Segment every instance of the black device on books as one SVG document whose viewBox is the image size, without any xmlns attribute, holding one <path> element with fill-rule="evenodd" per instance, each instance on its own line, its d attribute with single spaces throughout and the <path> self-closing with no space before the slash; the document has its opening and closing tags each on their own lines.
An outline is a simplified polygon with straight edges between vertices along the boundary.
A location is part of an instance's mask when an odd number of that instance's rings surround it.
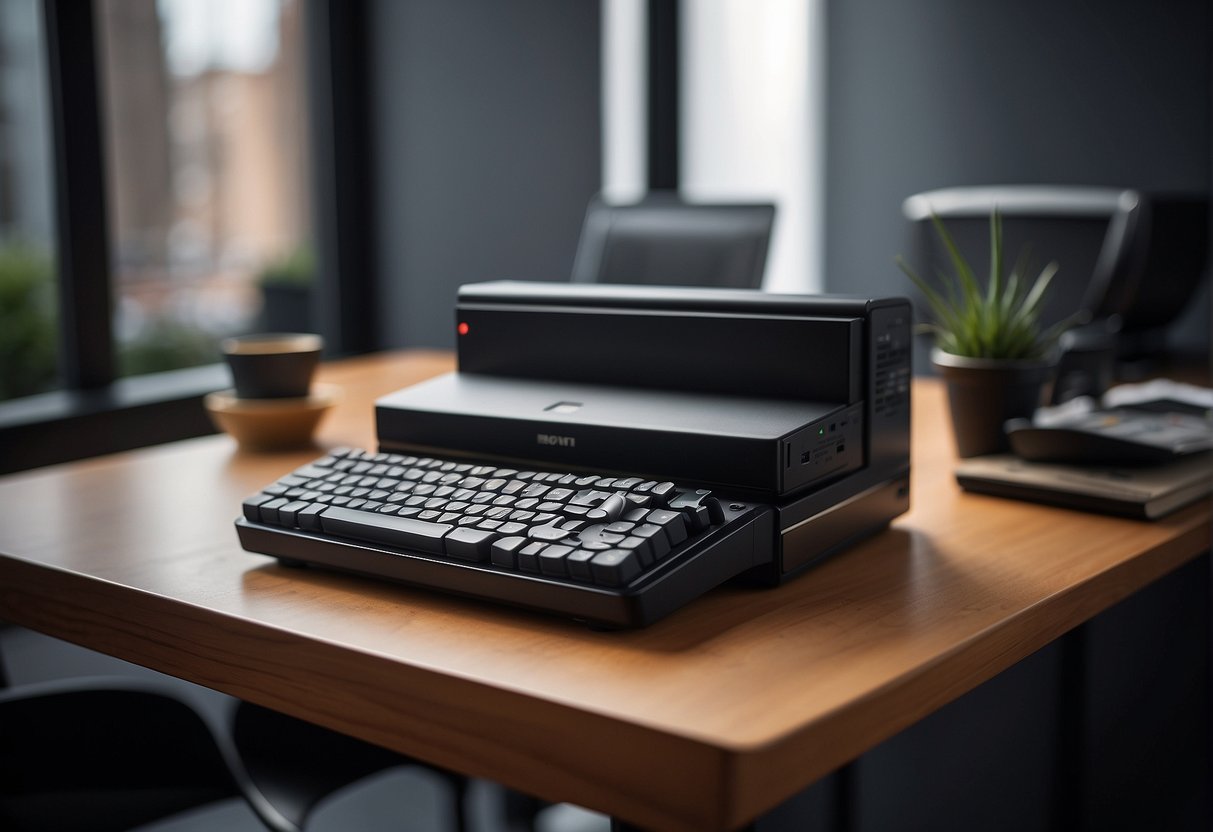
<svg viewBox="0 0 1213 832">
<path fill-rule="evenodd" d="M 293 564 L 321 565 L 538 609 L 609 626 L 645 626 L 731 577 L 773 585 L 865 536 L 876 533 L 909 507 L 910 309 L 907 300 L 772 294 L 746 290 L 497 282 L 462 287 L 457 307 L 458 371 L 385 396 L 376 405 L 378 453 L 341 450 L 292 473 L 247 500 L 237 526 L 243 546 Z"/>
</svg>

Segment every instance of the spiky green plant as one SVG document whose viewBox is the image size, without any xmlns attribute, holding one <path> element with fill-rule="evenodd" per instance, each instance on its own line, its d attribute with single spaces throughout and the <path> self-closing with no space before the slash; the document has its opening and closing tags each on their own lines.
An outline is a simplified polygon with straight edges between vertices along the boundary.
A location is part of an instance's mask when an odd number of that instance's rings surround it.
<svg viewBox="0 0 1213 832">
<path fill-rule="evenodd" d="M 949 255 L 955 275 L 940 270 L 938 274 L 942 289 L 935 287 L 922 278 L 899 256 L 897 264 L 924 294 L 935 318 L 926 328 L 935 334 L 936 346 L 948 353 L 968 357 L 1015 360 L 1037 360 L 1046 358 L 1063 332 L 1076 321 L 1069 319 L 1047 329 L 1041 329 L 1040 316 L 1050 284 L 1058 269 L 1057 262 L 1051 262 L 1031 281 L 1027 275 L 1029 268 L 1027 248 L 1021 254 L 1008 275 L 1003 264 L 1002 218 L 996 208 L 990 216 L 990 271 L 984 289 L 942 221 L 932 213 L 932 222 Z"/>
</svg>

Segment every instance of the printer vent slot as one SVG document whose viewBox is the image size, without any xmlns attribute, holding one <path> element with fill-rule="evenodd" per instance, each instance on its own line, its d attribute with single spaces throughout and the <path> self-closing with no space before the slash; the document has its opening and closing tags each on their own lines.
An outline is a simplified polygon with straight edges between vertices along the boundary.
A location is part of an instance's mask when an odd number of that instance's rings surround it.
<svg viewBox="0 0 1213 832">
<path fill-rule="evenodd" d="M 908 407 L 910 379 L 910 351 L 907 345 L 897 343 L 891 340 L 878 339 L 875 352 L 874 391 L 873 412 L 878 416 L 891 416 L 902 412 Z"/>
</svg>

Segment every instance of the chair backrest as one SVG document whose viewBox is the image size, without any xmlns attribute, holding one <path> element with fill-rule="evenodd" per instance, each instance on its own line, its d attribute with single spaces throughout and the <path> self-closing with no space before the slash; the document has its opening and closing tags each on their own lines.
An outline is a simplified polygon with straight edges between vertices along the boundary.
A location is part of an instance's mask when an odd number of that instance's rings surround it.
<svg viewBox="0 0 1213 832">
<path fill-rule="evenodd" d="M 128 829 L 222 799 L 246 795 L 227 755 L 205 719 L 165 685 L 130 679 L 76 678 L 6 689 L 0 695 L 0 828 L 15 831 L 56 829 L 74 832 L 107 832 Z"/>
<path fill-rule="evenodd" d="M 950 188 L 917 194 L 905 200 L 902 213 L 916 224 L 913 263 L 928 274 L 945 265 L 946 255 L 929 222 L 932 212 L 946 224 L 962 251 L 976 263 L 988 262 L 988 216 L 996 205 L 1003 217 L 1005 253 L 1012 259 L 1023 244 L 1030 244 L 1038 267 L 1054 259 L 1061 265 L 1041 319 L 1047 325 L 1081 312 L 1094 321 L 1106 322 L 1118 336 L 1121 355 L 1147 354 L 1163 345 L 1164 329 L 1183 314 L 1208 270 L 1209 196 L 1080 186 L 1002 186 Z"/>
<path fill-rule="evenodd" d="M 761 287 L 775 211 L 773 204 L 698 204 L 685 202 L 673 194 L 657 193 L 633 204 L 613 205 L 598 197 L 591 201 L 586 214 L 572 274 L 573 282 L 619 283 L 747 288 Z"/>
<path fill-rule="evenodd" d="M 1188 194 L 1148 193 L 1131 217 L 1119 266 L 1107 274 L 1102 301 L 1091 310 L 1096 317 L 1119 316 L 1121 333 L 1135 335 L 1168 326 L 1186 310 L 1208 268 L 1210 206 L 1208 196 Z"/>
<path fill-rule="evenodd" d="M 1143 202 L 1142 195 L 1133 190 L 1074 186 L 997 186 L 949 188 L 916 194 L 903 202 L 903 214 L 915 224 L 911 262 L 927 278 L 933 277 L 939 269 L 952 273 L 946 252 L 930 221 L 932 213 L 942 221 L 970 263 L 984 276 L 989 258 L 989 216 L 996 207 L 1002 215 L 1005 265 L 1009 270 L 1026 246 L 1036 273 L 1052 260 L 1060 264 L 1041 318 L 1048 325 L 1083 311 L 1092 317 L 1106 317 L 1125 304 L 1126 298 L 1108 298 L 1113 283 L 1116 293 L 1124 293 L 1125 276 L 1135 271 L 1134 259 L 1138 254 L 1135 238 Z"/>
</svg>

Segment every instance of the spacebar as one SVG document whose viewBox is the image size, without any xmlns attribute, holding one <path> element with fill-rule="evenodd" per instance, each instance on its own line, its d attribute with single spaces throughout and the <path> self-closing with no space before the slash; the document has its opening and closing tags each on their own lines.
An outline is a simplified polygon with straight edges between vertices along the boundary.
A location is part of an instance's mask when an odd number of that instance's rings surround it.
<svg viewBox="0 0 1213 832">
<path fill-rule="evenodd" d="M 453 529 L 454 525 L 433 523 L 412 519 L 329 506 L 319 515 L 323 532 L 341 536 L 363 539 L 440 555 L 444 553 L 443 537 Z"/>
</svg>

